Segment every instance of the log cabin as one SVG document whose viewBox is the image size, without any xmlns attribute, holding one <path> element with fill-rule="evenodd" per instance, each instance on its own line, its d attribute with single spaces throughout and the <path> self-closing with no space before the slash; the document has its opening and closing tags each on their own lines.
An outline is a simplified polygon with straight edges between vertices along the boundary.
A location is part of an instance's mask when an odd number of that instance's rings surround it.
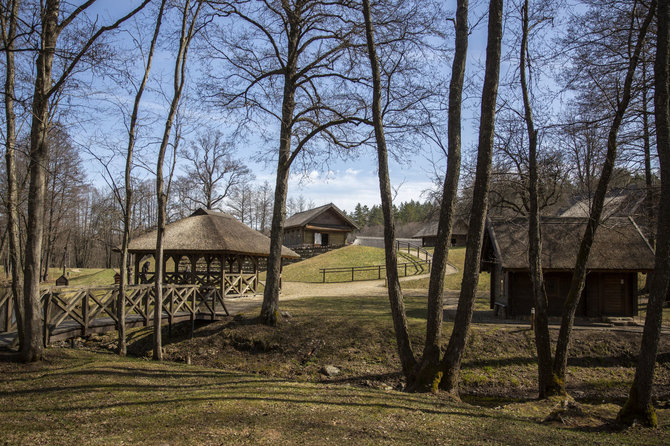
<svg viewBox="0 0 670 446">
<path fill-rule="evenodd" d="M 610 217 L 601 223 L 596 234 L 587 265 L 586 285 L 580 300 L 576 315 L 594 318 L 608 316 L 637 316 L 638 274 L 651 272 L 654 267 L 654 252 L 632 217 Z M 490 306 L 499 317 L 521 317 L 530 315 L 533 304 L 532 287 L 528 259 L 528 218 L 500 219 L 487 219 L 480 269 L 491 273 Z M 541 221 L 542 245 L 542 266 L 550 316 L 561 316 L 563 309 L 582 236 L 586 227 L 587 218 L 543 217 Z"/>
<path fill-rule="evenodd" d="M 332 203 L 325 205 L 294 214 L 286 220 L 284 230 L 284 245 L 290 248 L 325 246 L 337 247 L 345 245 L 348 235 L 360 228 L 342 211 Z"/>
<path fill-rule="evenodd" d="M 421 238 L 423 247 L 434 247 L 436 244 L 438 228 L 438 221 L 433 221 L 425 224 L 423 228 L 418 231 L 412 238 Z M 468 226 L 464 220 L 459 219 L 454 222 L 452 229 L 449 246 L 454 247 L 462 247 L 466 245 Z"/>
</svg>

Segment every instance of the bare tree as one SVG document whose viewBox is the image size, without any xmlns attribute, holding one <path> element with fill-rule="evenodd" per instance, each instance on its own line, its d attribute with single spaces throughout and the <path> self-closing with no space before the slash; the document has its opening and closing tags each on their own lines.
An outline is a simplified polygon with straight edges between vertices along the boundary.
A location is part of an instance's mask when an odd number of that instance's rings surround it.
<svg viewBox="0 0 670 446">
<path fill-rule="evenodd" d="M 402 370 L 405 376 L 410 376 L 416 365 L 416 361 L 409 336 L 402 292 L 399 282 L 397 264 L 397 253 L 395 245 L 395 229 L 392 200 L 392 194 L 388 168 L 388 155 L 382 118 L 381 101 L 382 92 L 379 62 L 374 37 L 374 31 L 371 17 L 369 0 L 363 0 L 363 13 L 365 24 L 365 32 L 368 52 L 372 74 L 373 91 L 372 108 L 372 116 L 377 149 L 379 182 L 384 222 L 385 261 L 386 265 L 388 293 Z"/>
<path fill-rule="evenodd" d="M 224 140 L 223 134 L 219 131 L 209 131 L 200 135 L 195 142 L 190 145 L 188 149 L 182 150 L 181 154 L 189 163 L 185 173 L 191 182 L 192 192 L 187 198 L 196 206 L 202 206 L 208 209 L 213 209 L 221 206 L 225 198 L 230 194 L 231 190 L 249 181 L 250 171 L 239 159 L 234 158 L 234 149 L 232 145 Z"/>
<path fill-rule="evenodd" d="M 17 138 L 15 105 L 14 101 L 16 75 L 14 54 L 20 0 L 11 0 L 3 4 L 3 9 L 0 18 L 0 28 L 5 56 L 5 84 L 4 99 L 6 124 L 5 147 L 5 161 L 7 180 L 7 225 L 9 236 L 9 257 L 11 270 L 14 310 L 18 333 L 19 349 L 23 349 L 24 341 L 24 329 L 22 289 L 23 278 L 22 263 L 19 229 L 19 207 L 18 184 L 16 169 L 16 146 Z"/>
<path fill-rule="evenodd" d="M 49 111 L 52 98 L 59 92 L 82 58 L 96 41 L 106 32 L 117 28 L 124 22 L 146 6 L 150 0 L 146 0 L 129 13 L 110 25 L 95 28 L 89 38 L 82 37 L 83 45 L 72 52 L 73 57 L 67 61 L 61 74 L 57 79 L 53 79 L 53 62 L 60 34 L 74 22 L 76 18 L 94 4 L 96 0 L 89 0 L 65 15 L 60 21 L 61 5 L 60 0 L 46 0 L 42 3 L 39 13 L 41 29 L 35 64 L 35 77 L 31 111 L 32 117 L 30 135 L 30 175 L 27 235 L 24 268 L 25 335 L 22 356 L 26 363 L 42 359 L 43 349 L 41 334 L 41 320 L 39 304 L 39 282 L 41 267 L 40 261 L 44 228 L 45 168 L 48 158 L 47 132 L 49 125 Z"/>
<path fill-rule="evenodd" d="M 161 333 L 162 315 L 164 262 L 163 255 L 163 246 L 166 221 L 166 207 L 169 188 L 165 187 L 163 170 L 166 151 L 168 147 L 172 128 L 176 118 L 185 82 L 187 57 L 189 48 L 196 31 L 196 25 L 203 2 L 202 0 L 195 0 L 193 4 L 188 0 L 179 8 L 181 13 L 181 26 L 178 51 L 175 60 L 173 83 L 173 93 L 165 123 L 157 159 L 156 170 L 157 220 L 157 233 L 155 258 L 155 277 L 154 326 L 153 360 L 162 360 L 162 340 Z M 180 136 L 177 134 L 174 145 L 175 149 Z"/>
<path fill-rule="evenodd" d="M 277 321 L 281 257 L 289 172 L 296 159 L 300 158 L 308 164 L 315 149 L 346 147 L 354 146 L 344 128 L 352 119 L 365 104 L 353 104 L 346 94 L 347 84 L 353 81 L 347 73 L 351 69 L 341 59 L 356 29 L 356 23 L 347 17 L 348 12 L 339 1 L 334 2 L 318 0 L 296 1 L 283 0 L 277 3 L 218 2 L 217 9 L 221 17 L 220 26 L 211 30 L 207 35 L 210 50 L 209 60 L 220 61 L 225 65 L 224 75 L 219 78 L 213 77 L 211 88 L 222 106 L 238 111 L 247 123 L 253 123 L 266 134 L 270 122 L 279 132 L 276 154 L 277 164 L 267 277 L 260 320 L 267 325 L 276 325 Z M 235 26 L 227 26 L 226 18 L 235 21 Z"/>
<path fill-rule="evenodd" d="M 574 316 L 584 287 L 586 275 L 586 266 L 592 244 L 602 216 L 605 198 L 610 180 L 613 172 L 617 154 L 617 136 L 627 108 L 631 98 L 631 90 L 636 69 L 647 31 L 655 14 L 656 1 L 653 0 L 638 33 L 633 53 L 628 66 L 621 94 L 616 100 L 616 111 L 608 133 L 606 158 L 596 188 L 586 228 L 579 247 L 569 291 L 565 303 L 556 349 L 553 366 L 553 371 L 556 381 L 561 387 L 560 392 L 565 394 L 565 381 L 570 337 L 574 321 Z"/>
<path fill-rule="evenodd" d="M 123 214 L 123 231 L 122 235 L 119 291 L 117 309 L 118 352 L 120 356 L 125 356 L 127 351 L 126 340 L 125 313 L 126 287 L 128 280 L 128 247 L 130 236 L 131 226 L 133 195 L 132 175 L 133 158 L 136 140 L 136 134 L 140 103 L 150 74 L 154 53 L 160 30 L 167 0 L 162 0 L 157 15 L 153 34 L 144 68 L 144 73 L 136 92 L 128 128 L 128 142 L 125 159 L 124 186 L 124 198 L 122 202 Z"/>
<path fill-rule="evenodd" d="M 422 358 L 416 373 L 414 389 L 423 390 L 429 388 L 434 391 L 434 384 L 440 383 L 438 375 L 441 347 L 443 308 L 443 297 L 444 277 L 448 258 L 449 244 L 453 224 L 460 172 L 461 154 L 461 118 L 462 96 L 467 55 L 469 29 L 468 24 L 468 0 L 457 0 L 456 21 L 455 52 L 452 64 L 451 78 L 449 91 L 447 169 L 442 186 L 442 193 L 440 199 L 438 230 L 432 268 L 429 283 L 426 336 Z"/>
<path fill-rule="evenodd" d="M 670 75 L 668 68 L 670 57 L 670 6 L 668 1 L 659 1 L 658 6 L 657 50 L 654 68 L 655 86 L 654 98 L 657 145 L 661 174 L 661 197 L 657 228 L 657 239 L 654 274 L 651 285 L 640 352 L 634 380 L 627 400 L 617 416 L 618 421 L 629 425 L 637 421 L 649 426 L 656 427 L 658 423 L 651 398 L 655 364 L 662 323 L 662 308 L 668 292 L 670 269 L 670 234 L 668 230 L 670 223 Z"/>
<path fill-rule="evenodd" d="M 530 30 L 529 17 L 529 0 L 525 0 L 521 8 L 522 21 L 522 34 L 519 59 L 520 84 L 523 98 L 524 118 L 528 134 L 529 179 L 528 184 L 529 206 L 528 226 L 529 244 L 528 256 L 536 314 L 534 327 L 536 348 L 538 357 L 538 373 L 539 397 L 544 398 L 561 392 L 561 387 L 552 372 L 551 342 L 548 325 L 548 302 L 545 287 L 541 261 L 542 243 L 540 225 L 540 208 L 538 196 L 538 131 L 535 127 L 530 91 L 527 79 L 527 72 L 531 68 L 527 66 L 528 44 Z"/>
<path fill-rule="evenodd" d="M 496 105 L 499 78 L 502 30 L 502 20 L 503 4 L 502 0 L 491 0 L 489 4 L 488 35 L 485 75 L 482 96 L 477 163 L 474 190 L 467 237 L 466 255 L 460 295 L 453 329 L 445 355 L 440 365 L 443 376 L 439 387 L 457 396 L 460 366 L 469 332 L 479 276 L 479 269 L 481 250 L 488 205 L 488 197 L 494 134 Z"/>
<path fill-rule="evenodd" d="M 53 260 L 55 246 L 59 237 L 63 236 L 66 231 L 63 222 L 76 204 L 78 196 L 85 181 L 81 159 L 64 127 L 59 124 L 52 124 L 48 131 L 49 157 L 47 167 L 45 205 L 46 209 L 44 246 L 42 257 L 42 281 L 47 281 L 49 267 L 53 265 Z"/>
</svg>

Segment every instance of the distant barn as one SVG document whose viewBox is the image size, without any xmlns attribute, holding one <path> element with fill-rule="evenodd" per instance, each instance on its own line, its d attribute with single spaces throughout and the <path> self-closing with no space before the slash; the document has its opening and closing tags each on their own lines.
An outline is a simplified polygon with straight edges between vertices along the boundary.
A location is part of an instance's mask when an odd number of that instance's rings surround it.
<svg viewBox="0 0 670 446">
<path fill-rule="evenodd" d="M 292 248 L 311 246 L 330 246 L 335 247 L 344 245 L 349 234 L 359 227 L 342 211 L 333 204 L 329 204 L 294 214 L 286 220 L 283 241 L 285 246 Z"/>
<path fill-rule="evenodd" d="M 438 228 L 438 221 L 434 221 L 425 224 L 423 228 L 413 235 L 413 238 L 422 238 L 422 246 L 427 247 L 433 247 L 436 245 Z M 468 227 L 464 220 L 456 220 L 453 225 L 449 246 L 454 247 L 461 247 L 466 245 Z"/>
<path fill-rule="evenodd" d="M 610 217 L 598 227 L 587 266 L 586 284 L 577 309 L 577 315 L 590 317 L 611 316 L 632 316 L 637 314 L 638 274 L 652 272 L 654 265 L 654 252 L 631 217 Z M 533 304 L 533 298 L 528 259 L 528 222 L 526 218 L 518 218 L 510 220 L 488 219 L 483 246 L 481 270 L 491 272 L 491 287 L 490 304 L 499 314 L 512 317 L 529 315 Z M 582 236 L 586 226 L 587 218 L 546 217 L 541 219 L 542 243 L 542 263 L 550 315 L 557 316 L 562 314 Z"/>
</svg>

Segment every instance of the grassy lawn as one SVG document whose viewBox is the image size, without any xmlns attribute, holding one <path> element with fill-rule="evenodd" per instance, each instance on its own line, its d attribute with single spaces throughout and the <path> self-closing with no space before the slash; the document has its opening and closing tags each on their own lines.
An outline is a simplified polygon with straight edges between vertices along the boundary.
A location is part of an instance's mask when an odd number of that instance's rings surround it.
<svg viewBox="0 0 670 446">
<path fill-rule="evenodd" d="M 657 431 L 636 427 L 619 433 L 611 425 L 633 377 L 640 335 L 613 331 L 575 329 L 568 372 L 568 390 L 579 403 L 583 413 L 566 415 L 564 423 L 542 423 L 557 402 L 534 402 L 537 383 L 532 331 L 528 327 L 474 324 L 461 371 L 461 404 L 443 395 L 408 394 L 397 391 L 402 383 L 387 298 L 383 297 L 318 297 L 282 302 L 281 309 L 290 313 L 276 329 L 255 324 L 256 311 L 198 327 L 192 340 L 188 338 L 188 325 L 177 326 L 172 340 L 164 333 L 166 363 L 145 360 L 150 347 L 150 329 L 133 330 L 128 350 L 139 358 L 120 359 L 106 350 L 113 347 L 114 333 L 77 342 L 83 349 L 49 348 L 47 360 L 40 364 L 24 365 L 0 361 L 0 444 L 326 444 L 550 444 L 669 444 L 670 435 L 670 340 L 665 336 L 660 344 L 654 393 L 661 427 Z M 409 328 L 414 349 L 419 352 L 425 328 L 425 297 L 406 297 Z M 326 365 L 336 365 L 341 374 L 328 378 L 319 372 Z M 445 322 L 444 341 L 449 335 L 453 324 Z"/>
<path fill-rule="evenodd" d="M 610 415 L 617 407 L 612 405 L 584 406 L 593 425 L 582 427 L 539 422 L 555 403 L 522 403 L 493 409 L 452 402 L 441 396 L 409 394 L 393 391 L 333 384 L 304 383 L 196 366 L 119 358 L 113 355 L 66 349 L 51 349 L 44 363 L 37 365 L 0 364 L 0 401 L 3 406 L 0 428 L 3 444 L 279 444 L 519 444 L 666 444 L 670 439 L 667 423 L 661 430 L 634 428 L 621 432 L 611 432 L 599 417 Z"/>
<path fill-rule="evenodd" d="M 323 279 L 320 268 L 333 268 L 359 266 L 376 266 L 385 264 L 385 258 L 384 249 L 357 245 L 351 245 L 289 265 L 283 269 L 282 278 L 287 281 L 321 283 Z M 365 280 L 385 278 L 385 272 L 382 268 L 381 273 L 375 268 L 373 271 L 355 271 L 355 280 Z M 329 282 L 351 281 L 351 271 L 339 273 L 328 273 L 326 279 Z M 397 262 L 401 263 L 408 261 L 399 255 Z M 403 270 L 400 275 L 405 275 Z M 263 274 L 260 280 L 264 280 Z"/>
<path fill-rule="evenodd" d="M 458 269 L 458 272 L 454 274 L 446 275 L 444 285 L 447 290 L 460 290 L 463 274 L 463 268 L 465 260 L 465 247 L 458 247 L 449 249 L 448 262 L 450 263 Z M 427 289 L 429 284 L 429 278 L 422 278 L 420 279 L 410 280 L 402 282 L 403 288 L 409 289 L 413 288 L 418 289 Z M 490 273 L 484 272 L 479 275 L 478 290 L 482 291 L 486 291 L 490 290 Z M 428 248 L 427 250 L 432 253 L 433 248 Z"/>
</svg>

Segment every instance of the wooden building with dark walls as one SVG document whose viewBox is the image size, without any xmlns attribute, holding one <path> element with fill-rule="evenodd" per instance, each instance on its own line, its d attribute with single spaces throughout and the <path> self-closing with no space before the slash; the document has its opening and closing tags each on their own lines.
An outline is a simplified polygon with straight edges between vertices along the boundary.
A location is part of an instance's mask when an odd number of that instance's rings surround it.
<svg viewBox="0 0 670 446">
<path fill-rule="evenodd" d="M 438 221 L 433 221 L 425 224 L 423 228 L 418 231 L 412 238 L 421 238 L 423 247 L 432 247 L 436 246 L 438 227 Z M 459 219 L 454 222 L 449 246 L 454 247 L 462 247 L 466 246 L 468 227 L 467 223 L 463 220 Z"/>
<path fill-rule="evenodd" d="M 329 204 L 294 214 L 286 220 L 284 230 L 284 245 L 293 248 L 316 246 L 324 246 L 338 247 L 344 245 L 350 233 L 359 228 L 347 215 L 333 204 Z"/>
<path fill-rule="evenodd" d="M 576 315 L 590 317 L 615 316 L 632 316 L 637 315 L 638 274 L 652 272 L 654 265 L 654 252 L 633 219 L 629 217 L 610 217 L 601 224 L 597 231 L 587 265 L 587 274 L 585 288 L 580 300 Z M 480 270 L 491 273 L 490 300 L 491 307 L 501 317 L 529 316 L 533 305 L 532 287 L 528 261 L 528 222 L 526 218 L 487 220 Z M 541 221 L 542 243 L 542 262 L 550 316 L 561 316 L 569 289 L 575 262 L 587 220 L 583 218 L 543 217 Z"/>
<path fill-rule="evenodd" d="M 239 296 L 258 293 L 259 264 L 270 255 L 270 239 L 264 235 L 240 222 L 229 214 L 209 210 L 199 209 L 190 216 L 167 225 L 165 229 L 164 250 L 164 272 L 163 283 L 186 284 L 197 284 L 202 286 L 219 288 L 222 296 Z M 153 260 L 156 243 L 157 231 L 152 231 L 131 240 L 129 244 L 129 253 L 134 256 L 134 284 L 154 282 Z M 297 254 L 286 247 L 282 247 L 282 258 L 299 258 Z"/>
</svg>

